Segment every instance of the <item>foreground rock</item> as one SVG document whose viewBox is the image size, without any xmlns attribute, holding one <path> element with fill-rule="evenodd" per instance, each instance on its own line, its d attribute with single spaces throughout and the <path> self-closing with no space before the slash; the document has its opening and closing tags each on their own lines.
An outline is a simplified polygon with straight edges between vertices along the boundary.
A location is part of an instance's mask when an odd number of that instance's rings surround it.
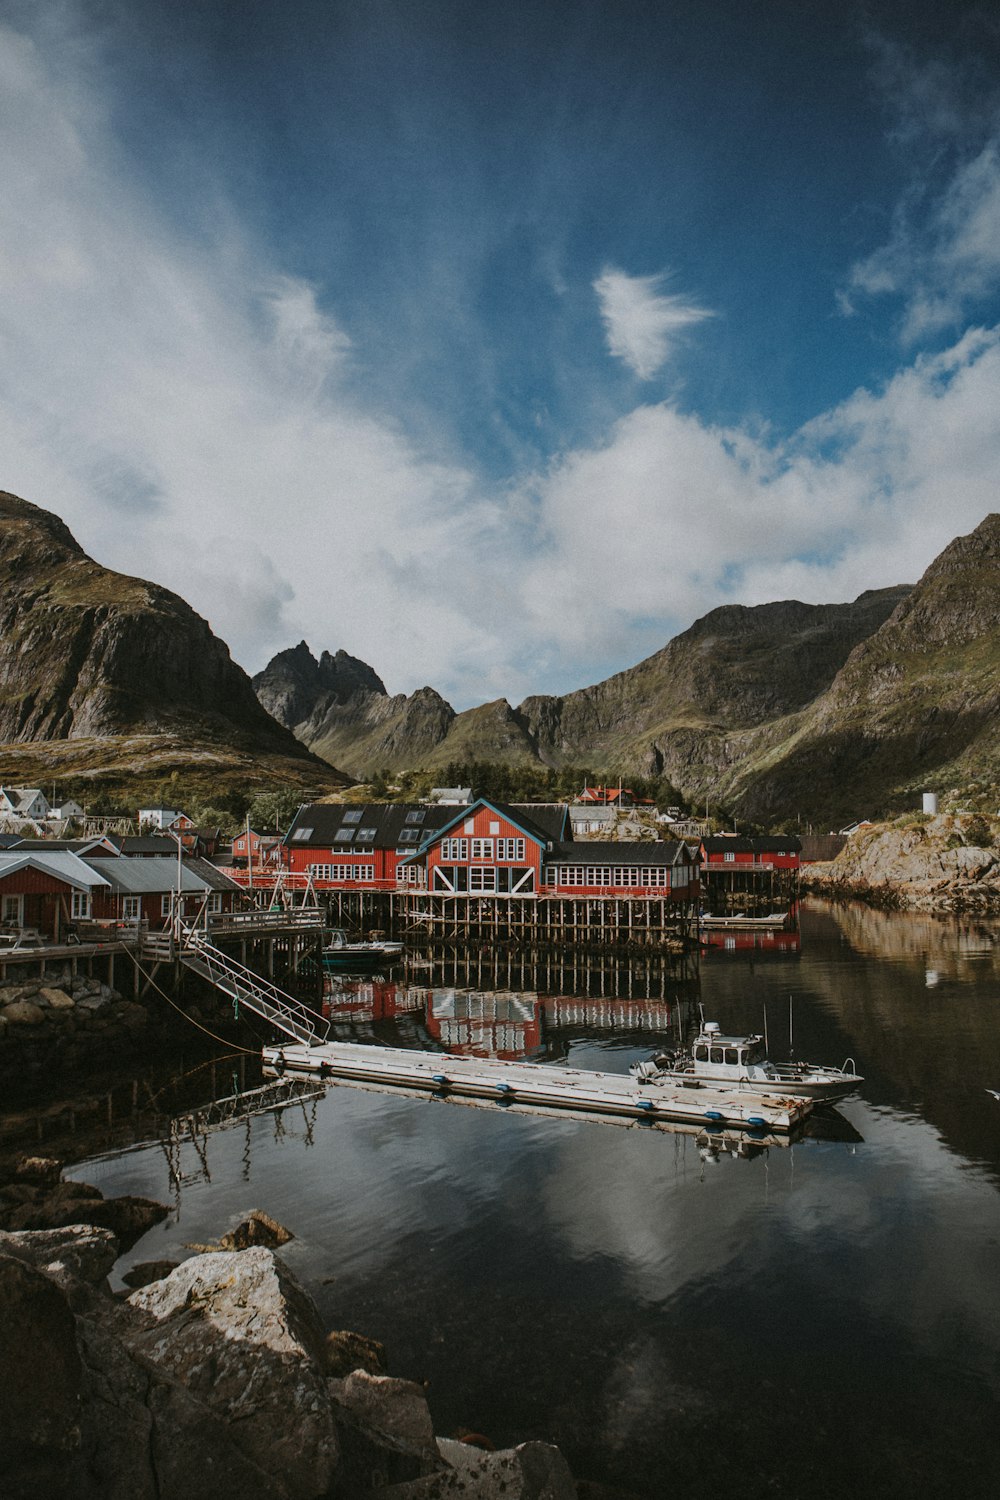
<svg viewBox="0 0 1000 1500">
<path fill-rule="evenodd" d="M 407 1500 L 485 1497 L 507 1500 L 575 1500 L 576 1488 L 560 1451 L 540 1442 L 493 1454 L 436 1438 L 424 1390 L 414 1383 L 361 1369 L 330 1379 L 330 1350 L 315 1307 L 288 1267 L 266 1247 L 197 1255 L 124 1299 L 113 1296 L 106 1281 L 119 1249 L 109 1229 L 74 1225 L 43 1232 L 0 1233 L 0 1366 L 8 1375 L 0 1384 L 0 1494 L 7 1500 L 243 1500 L 347 1500 L 372 1494 Z M 347 1360 L 350 1335 L 339 1334 L 336 1357 Z M 379 1347 L 359 1338 L 358 1348 L 370 1361 Z"/>
</svg>

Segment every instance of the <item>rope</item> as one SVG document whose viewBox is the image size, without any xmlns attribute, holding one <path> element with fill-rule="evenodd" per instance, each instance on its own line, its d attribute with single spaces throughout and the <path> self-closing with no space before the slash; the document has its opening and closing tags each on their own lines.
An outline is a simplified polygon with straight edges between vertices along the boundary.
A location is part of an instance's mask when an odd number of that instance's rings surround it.
<svg viewBox="0 0 1000 1500">
<path fill-rule="evenodd" d="M 219 1036 L 194 1019 L 166 993 L 142 967 L 134 953 L 130 952 L 132 958 L 138 972 L 167 1002 L 171 1006 L 192 1025 L 217 1042 L 230 1049 L 247 1055 L 256 1057 L 259 1053 L 254 1049 L 248 1049 Z"/>
</svg>

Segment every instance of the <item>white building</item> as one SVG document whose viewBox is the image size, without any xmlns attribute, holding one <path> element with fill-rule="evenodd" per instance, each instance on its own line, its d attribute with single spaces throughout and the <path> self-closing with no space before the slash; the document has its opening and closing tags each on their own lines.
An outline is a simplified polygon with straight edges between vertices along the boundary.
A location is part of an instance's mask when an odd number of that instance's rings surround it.
<svg viewBox="0 0 1000 1500">
<path fill-rule="evenodd" d="M 159 806 L 153 806 L 138 809 L 137 817 L 140 830 L 152 827 L 162 830 L 169 828 L 177 819 L 186 817 L 182 810 L 173 807 Z"/>
<path fill-rule="evenodd" d="M 0 787 L 0 813 L 7 813 L 23 818 L 44 819 L 50 815 L 50 808 L 47 800 L 39 788 L 11 787 Z"/>
</svg>

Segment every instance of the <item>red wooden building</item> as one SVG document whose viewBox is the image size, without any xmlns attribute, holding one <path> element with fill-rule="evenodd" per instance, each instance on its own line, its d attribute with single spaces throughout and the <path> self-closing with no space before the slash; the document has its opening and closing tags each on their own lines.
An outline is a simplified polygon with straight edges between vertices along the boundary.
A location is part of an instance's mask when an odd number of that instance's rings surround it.
<svg viewBox="0 0 1000 1500">
<path fill-rule="evenodd" d="M 798 870 L 800 866 L 801 842 L 796 836 L 788 835 L 759 836 L 716 835 L 702 837 L 699 852 L 702 865 L 708 870 L 742 869 L 749 871 Z"/>
</svg>

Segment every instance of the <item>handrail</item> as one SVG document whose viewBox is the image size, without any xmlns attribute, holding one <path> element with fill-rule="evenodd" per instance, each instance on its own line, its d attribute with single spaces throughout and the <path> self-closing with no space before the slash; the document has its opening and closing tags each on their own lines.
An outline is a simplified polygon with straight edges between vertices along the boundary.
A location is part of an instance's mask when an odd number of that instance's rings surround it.
<svg viewBox="0 0 1000 1500">
<path fill-rule="evenodd" d="M 313 1045 L 327 1036 L 330 1023 L 299 1000 L 285 993 L 272 983 L 213 946 L 201 933 L 185 928 L 182 932 L 182 942 L 177 955 L 185 965 L 200 974 L 216 987 L 305 1045 Z"/>
</svg>

